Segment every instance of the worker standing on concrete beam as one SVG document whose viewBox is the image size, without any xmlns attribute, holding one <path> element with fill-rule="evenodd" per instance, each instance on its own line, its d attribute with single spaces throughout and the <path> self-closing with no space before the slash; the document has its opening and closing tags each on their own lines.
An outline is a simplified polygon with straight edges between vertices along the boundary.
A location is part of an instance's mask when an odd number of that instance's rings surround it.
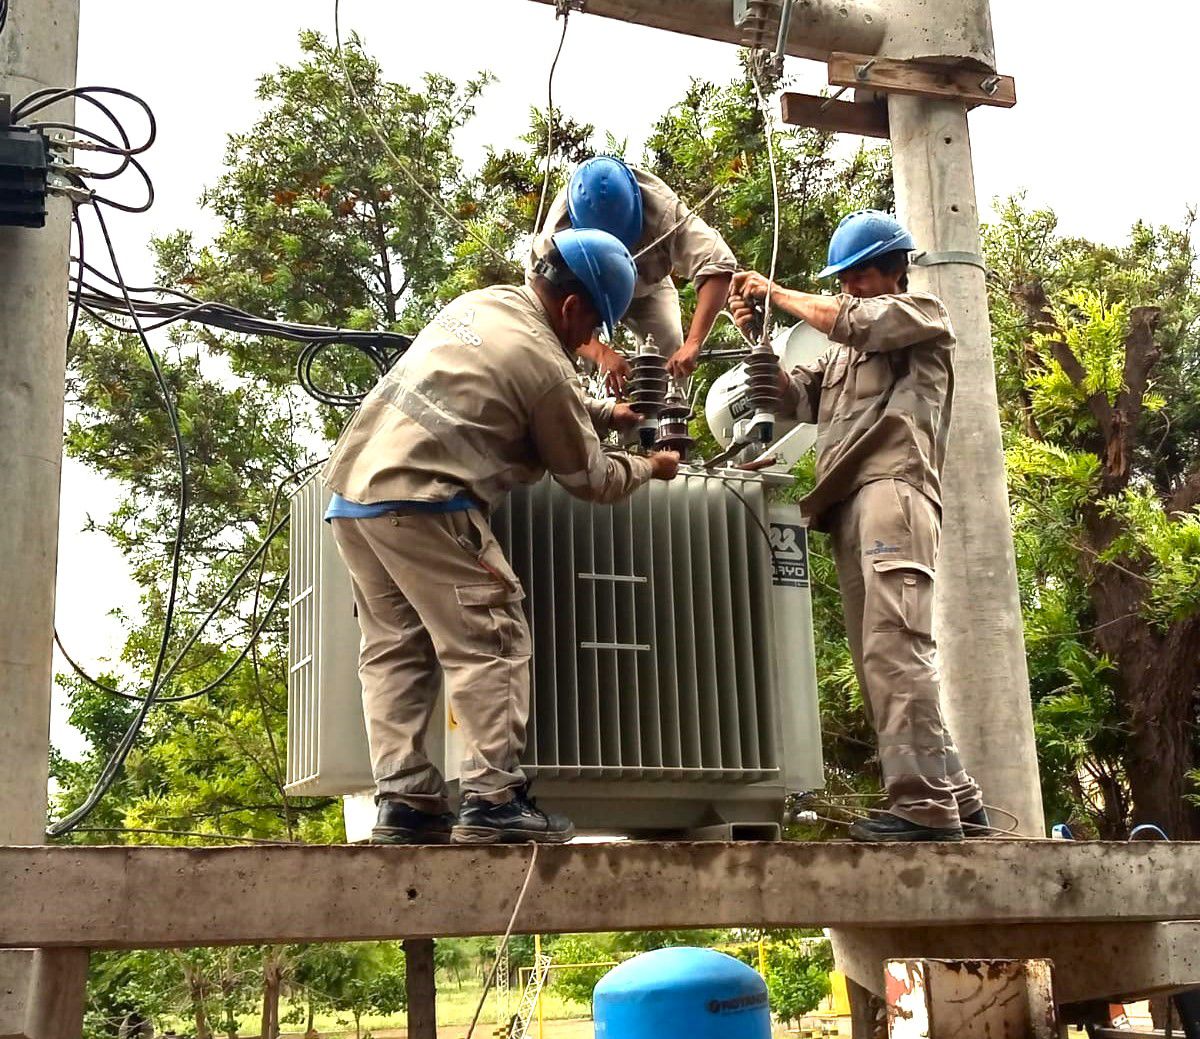
<svg viewBox="0 0 1200 1039">
<path fill-rule="evenodd" d="M 830 533 L 850 646 L 867 711 L 877 734 L 879 756 L 889 809 L 851 827 L 852 838 L 867 841 L 961 840 L 964 835 L 987 834 L 988 820 L 979 788 L 963 768 L 940 707 L 940 682 L 932 627 L 935 575 L 941 526 L 941 478 L 953 402 L 955 336 L 945 307 L 935 296 L 908 292 L 907 273 L 914 242 L 909 232 L 887 213 L 865 211 L 848 215 L 834 232 L 823 277 L 837 276 L 843 290 L 837 296 L 814 295 L 771 285 L 756 271 L 736 275 L 732 285 L 731 310 L 745 329 L 754 323 L 753 301 L 771 295 L 772 304 L 826 333 L 835 345 L 814 363 L 780 374 L 783 408 L 818 429 L 815 487 L 800 504 L 812 527 Z"/>
<path fill-rule="evenodd" d="M 701 351 L 725 303 L 737 260 L 722 236 L 697 215 L 657 176 L 612 157 L 601 156 L 588 159 L 573 172 L 568 184 L 552 202 L 527 264 L 529 272 L 546 252 L 553 234 L 571 227 L 603 229 L 618 238 L 633 252 L 637 265 L 637 281 L 633 301 L 623 322 L 642 343 L 650 335 L 667 362 L 668 373 L 678 378 L 692 375 Z M 609 388 L 619 392 L 631 372 L 625 356 L 596 337 L 580 353 L 607 374 Z M 695 282 L 698 302 L 685 340 L 680 302 L 673 275 Z"/>
<path fill-rule="evenodd" d="M 575 833 L 568 818 L 543 812 L 530 800 L 521 767 L 530 703 L 530 634 L 521 604 L 525 593 L 488 524 L 487 513 L 516 484 L 537 482 L 547 469 L 572 495 L 596 503 L 622 500 L 651 478 L 670 480 L 677 472 L 679 455 L 663 452 L 647 458 L 603 451 L 596 428 L 631 428 L 639 417 L 626 405 L 584 399 L 574 364 L 576 351 L 591 341 L 600 323 L 611 332 L 634 296 L 635 267 L 626 247 L 604 231 L 568 231 L 555 235 L 526 287 L 499 286 L 464 294 L 441 311 L 369 395 L 344 431 L 322 475 L 334 494 L 326 516 L 350 574 L 362 635 L 359 672 L 379 811 L 372 839 L 377 843 L 493 843 L 501 841 L 565 842 Z M 443 681 L 449 704 L 465 741 L 459 816 L 449 816 L 445 781 L 426 754 L 425 737 Z"/>
</svg>

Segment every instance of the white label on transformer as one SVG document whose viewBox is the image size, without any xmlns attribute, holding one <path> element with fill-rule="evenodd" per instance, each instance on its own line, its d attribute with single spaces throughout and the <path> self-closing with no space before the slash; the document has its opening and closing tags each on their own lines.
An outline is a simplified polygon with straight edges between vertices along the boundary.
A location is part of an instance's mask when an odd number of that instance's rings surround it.
<svg viewBox="0 0 1200 1039">
<path fill-rule="evenodd" d="M 808 553 L 806 530 L 802 525 L 770 522 L 770 539 L 774 562 L 773 584 L 778 587 L 809 588 Z"/>
</svg>

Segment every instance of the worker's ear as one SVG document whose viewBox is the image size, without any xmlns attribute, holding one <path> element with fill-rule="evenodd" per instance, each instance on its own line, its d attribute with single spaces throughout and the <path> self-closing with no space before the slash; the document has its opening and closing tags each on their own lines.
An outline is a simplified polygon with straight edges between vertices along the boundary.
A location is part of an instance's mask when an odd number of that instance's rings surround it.
<svg viewBox="0 0 1200 1039">
<path fill-rule="evenodd" d="M 572 293 L 563 298 L 561 309 L 565 345 L 573 352 L 590 342 L 600 325 L 600 318 L 590 300 L 582 293 Z"/>
</svg>

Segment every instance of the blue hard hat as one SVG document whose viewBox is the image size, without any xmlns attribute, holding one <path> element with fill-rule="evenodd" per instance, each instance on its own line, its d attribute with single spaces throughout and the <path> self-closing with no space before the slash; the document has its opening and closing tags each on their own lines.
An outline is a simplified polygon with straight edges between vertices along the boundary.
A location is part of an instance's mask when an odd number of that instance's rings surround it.
<svg viewBox="0 0 1200 1039">
<path fill-rule="evenodd" d="M 622 161 L 614 157 L 598 156 L 585 161 L 573 172 L 568 189 L 568 210 L 572 226 L 577 229 L 591 228 L 605 231 L 619 239 L 628 249 L 633 250 L 641 237 L 643 226 L 643 204 L 642 195 L 633 171 Z"/>
<path fill-rule="evenodd" d="M 838 274 L 877 256 L 896 251 L 914 251 L 916 246 L 911 234 L 895 217 L 878 210 L 862 210 L 850 214 L 841 221 L 830 242 L 828 253 L 828 266 L 818 274 L 818 279 Z"/>
<path fill-rule="evenodd" d="M 608 336 L 612 336 L 616 325 L 624 316 L 632 301 L 637 273 L 633 258 L 624 244 L 607 231 L 589 229 L 571 229 L 556 233 L 552 239 L 567 266 L 584 288 L 600 316 Z"/>
</svg>

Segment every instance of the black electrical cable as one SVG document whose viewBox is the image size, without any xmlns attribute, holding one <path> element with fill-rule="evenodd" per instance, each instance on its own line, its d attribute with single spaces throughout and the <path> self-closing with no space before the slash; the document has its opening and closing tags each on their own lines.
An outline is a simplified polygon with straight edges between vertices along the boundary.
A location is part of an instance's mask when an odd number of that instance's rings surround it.
<svg viewBox="0 0 1200 1039">
<path fill-rule="evenodd" d="M 47 836 L 58 837 L 67 834 L 87 818 L 114 783 L 132 748 L 160 689 L 160 681 L 172 632 L 177 601 L 190 490 L 187 471 L 186 448 L 170 388 L 157 357 L 140 325 L 140 320 L 127 291 L 123 289 L 130 316 L 136 327 L 162 395 L 174 439 L 179 470 L 179 492 L 176 529 L 172 550 L 171 574 L 161 639 L 148 694 L 127 729 L 117 747 L 106 763 L 92 789 L 82 803 L 65 817 L 47 827 Z M 120 282 L 121 274 L 115 248 L 100 206 L 93 206 L 115 276 Z"/>
<path fill-rule="evenodd" d="M 2 34 L 7 24 L 9 8 L 8 0 L 0 0 L 0 34 Z"/>
<path fill-rule="evenodd" d="M 391 368 L 412 342 L 411 337 L 391 332 L 338 329 L 265 319 L 218 302 L 201 300 L 177 290 L 154 286 L 129 290 L 133 293 L 175 298 L 134 298 L 133 303 L 146 331 L 153 331 L 177 322 L 192 321 L 240 334 L 266 336 L 302 343 L 296 366 L 298 380 L 307 394 L 323 404 L 340 407 L 354 407 L 361 403 L 366 392 L 329 390 L 317 385 L 314 368 L 324 351 L 336 346 L 350 347 L 365 355 L 380 378 Z M 115 281 L 87 262 L 81 268 L 85 273 L 73 278 L 73 285 L 78 289 L 81 308 L 100 323 L 118 332 L 133 334 L 135 329 L 105 316 L 105 312 L 119 314 L 127 312 L 122 298 L 85 280 L 90 274 L 112 285 Z"/>
<path fill-rule="evenodd" d="M 174 674 L 185 656 L 249 572 L 255 562 L 261 559 L 265 567 L 266 550 L 287 524 L 288 517 L 275 524 L 275 517 L 283 490 L 290 481 L 311 471 L 324 463 L 324 458 L 297 468 L 283 476 L 277 485 L 273 499 L 267 534 L 228 585 L 222 595 L 197 627 L 173 662 L 164 672 L 161 680 L 164 685 Z M 218 678 L 196 691 L 176 696 L 156 696 L 155 704 L 176 703 L 198 698 L 211 692 L 222 684 L 249 653 L 257 637 L 265 627 L 266 616 L 260 624 L 254 610 L 250 619 L 253 630 L 251 638 L 233 665 Z M 84 670 L 68 652 L 56 630 L 55 641 L 67 662 L 79 677 L 97 689 L 120 698 L 134 702 L 145 702 L 145 696 L 125 692 L 103 683 Z M 259 583 L 262 577 L 262 567 L 260 567 Z M 286 586 L 286 579 L 281 585 L 281 589 Z"/>
<path fill-rule="evenodd" d="M 553 151 L 554 117 L 554 83 L 557 67 L 562 54 L 569 24 L 570 7 L 563 7 L 556 13 L 556 17 L 562 17 L 563 25 L 556 52 L 549 71 L 547 90 L 548 99 L 547 120 L 547 148 L 542 189 L 533 229 L 535 235 L 541 233 L 541 226 L 550 180 Z"/>
<path fill-rule="evenodd" d="M 72 221 L 78 241 L 78 254 L 75 259 L 78 265 L 79 274 L 76 286 L 71 295 L 70 316 L 66 344 L 69 351 L 78 325 L 80 309 L 80 298 L 83 272 L 86 266 L 84 252 L 84 233 L 77 205 L 72 205 Z"/>
<path fill-rule="evenodd" d="M 157 123 L 152 110 L 147 102 L 136 94 L 120 88 L 105 86 L 86 86 L 66 89 L 44 88 L 33 92 L 24 98 L 13 108 L 11 116 L 13 122 L 22 121 L 42 110 L 60 101 L 74 98 L 84 100 L 104 111 L 124 135 L 122 124 L 103 104 L 95 99 L 94 94 L 112 95 L 132 101 L 141 108 L 148 120 L 149 128 L 146 142 L 132 150 L 135 155 L 145 152 L 155 143 L 157 136 Z"/>
<path fill-rule="evenodd" d="M 729 480 L 722 479 L 720 484 L 740 502 L 763 536 L 773 574 L 778 571 L 775 555 L 775 551 L 768 528 L 747 499 L 737 490 L 733 487 Z"/>
</svg>

